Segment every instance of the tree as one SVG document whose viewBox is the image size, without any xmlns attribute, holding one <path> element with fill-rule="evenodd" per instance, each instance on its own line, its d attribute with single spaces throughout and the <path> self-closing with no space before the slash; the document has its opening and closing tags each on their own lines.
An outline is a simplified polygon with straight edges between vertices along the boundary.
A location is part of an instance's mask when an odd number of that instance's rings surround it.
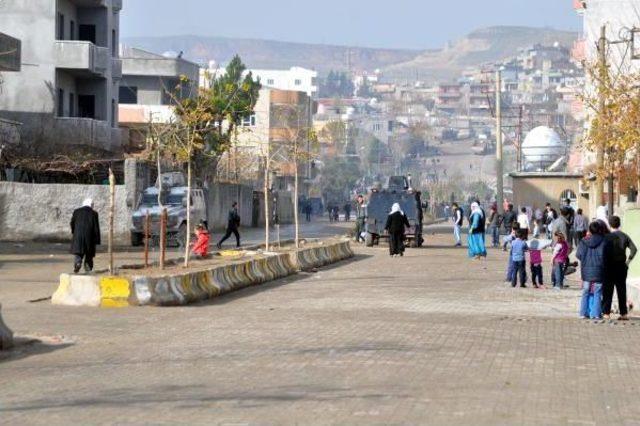
<svg viewBox="0 0 640 426">
<path fill-rule="evenodd" d="M 616 182 L 620 183 L 624 173 L 628 173 L 629 169 L 627 165 L 631 162 L 637 162 L 640 149 L 640 73 L 631 72 L 614 75 L 608 67 L 599 64 L 587 66 L 587 71 L 590 81 L 594 83 L 595 90 L 582 96 L 590 113 L 591 123 L 589 131 L 585 140 L 585 145 L 590 151 L 603 153 L 603 158 L 601 164 L 596 164 L 594 170 L 598 179 L 608 180 L 609 212 L 613 215 L 614 186 Z M 634 179 L 638 180 L 638 170 L 636 166 Z"/>
<path fill-rule="evenodd" d="M 320 87 L 320 96 L 328 98 L 338 97 L 339 98 L 350 98 L 354 96 L 355 87 L 347 73 L 334 71 L 332 70 L 321 84 Z"/>
<path fill-rule="evenodd" d="M 191 190 L 193 182 L 193 169 L 202 172 L 215 167 L 218 158 L 229 146 L 236 127 L 242 118 L 253 113 L 261 86 L 259 81 L 254 81 L 251 72 L 243 76 L 246 68 L 237 55 L 227 66 L 225 75 L 211 78 L 208 87 L 195 89 L 192 83 L 183 75 L 177 87 L 169 93 L 175 108 L 177 120 L 169 125 L 171 129 L 166 148 L 176 159 L 186 164 L 187 174 L 187 229 L 185 240 L 185 268 L 189 265 L 191 226 Z M 184 96 L 185 88 L 196 91 L 194 95 Z"/>
<path fill-rule="evenodd" d="M 362 178 L 362 173 L 359 160 L 355 158 L 336 157 L 327 161 L 322 169 L 321 180 L 321 190 L 328 202 L 342 202 L 357 185 L 358 181 Z"/>
</svg>

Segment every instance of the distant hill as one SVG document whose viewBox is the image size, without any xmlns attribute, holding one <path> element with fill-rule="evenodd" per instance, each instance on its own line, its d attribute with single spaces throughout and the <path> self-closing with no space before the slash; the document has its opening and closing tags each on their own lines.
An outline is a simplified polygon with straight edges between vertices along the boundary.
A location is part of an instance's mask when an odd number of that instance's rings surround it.
<svg viewBox="0 0 640 426">
<path fill-rule="evenodd" d="M 236 54 L 240 55 L 243 61 L 251 68 L 287 69 L 293 66 L 300 66 L 317 70 L 323 75 L 332 70 L 347 70 L 350 64 L 353 69 L 371 70 L 409 61 L 424 52 L 418 50 L 384 49 L 297 43 L 266 40 L 194 36 L 176 36 L 174 37 L 141 37 L 123 39 L 126 45 L 162 54 L 167 51 L 184 52 L 184 58 L 200 63 L 205 63 L 209 60 L 214 60 L 219 64 L 225 64 Z"/>
<path fill-rule="evenodd" d="M 539 43 L 550 44 L 557 42 L 570 47 L 577 38 L 577 33 L 544 28 L 514 27 L 501 26 L 480 29 L 442 49 L 422 51 L 415 50 L 368 48 L 286 42 L 266 40 L 195 36 L 155 37 L 124 38 L 125 45 L 141 48 L 156 53 L 163 53 L 167 51 L 184 52 L 184 57 L 196 62 L 205 63 L 209 60 L 214 60 L 220 64 L 227 63 L 235 54 L 239 54 L 248 67 L 257 68 L 287 69 L 292 66 L 300 66 L 315 69 L 322 75 L 332 70 L 347 70 L 349 66 L 354 70 L 368 70 L 383 69 L 386 77 L 395 80 L 413 79 L 418 78 L 429 81 L 454 79 L 466 68 L 515 56 L 518 49 Z"/>
<path fill-rule="evenodd" d="M 418 77 L 425 80 L 451 80 L 456 78 L 465 68 L 494 62 L 517 55 L 518 49 L 538 44 L 550 45 L 556 42 L 570 48 L 578 37 L 577 33 L 544 28 L 518 27 L 499 26 L 476 30 L 464 38 L 453 43 L 442 50 L 425 52 L 408 61 L 392 65 L 384 69 L 386 76 L 397 79 L 406 79 Z"/>
</svg>

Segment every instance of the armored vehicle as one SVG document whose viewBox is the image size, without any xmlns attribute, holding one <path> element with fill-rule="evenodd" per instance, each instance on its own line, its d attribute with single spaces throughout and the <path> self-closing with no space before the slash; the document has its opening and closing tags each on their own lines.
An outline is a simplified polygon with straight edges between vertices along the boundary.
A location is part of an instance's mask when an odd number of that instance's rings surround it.
<svg viewBox="0 0 640 426">
<path fill-rule="evenodd" d="M 387 232 L 384 228 L 393 203 L 399 203 L 411 226 L 406 230 L 405 235 L 411 247 L 421 247 L 424 241 L 422 232 L 423 222 L 423 215 L 421 193 L 411 188 L 411 179 L 404 176 L 391 176 L 386 188 L 375 187 L 370 190 L 368 196 L 366 230 L 365 239 L 366 245 L 370 247 L 379 243 L 381 239 L 385 239 L 389 237 Z"/>
<path fill-rule="evenodd" d="M 173 176 L 163 176 L 163 190 L 161 199 L 163 207 L 167 208 L 168 219 L 167 224 L 167 243 L 178 247 L 184 244 L 187 230 L 187 194 L 188 188 L 184 186 L 167 187 L 166 184 L 184 185 L 184 181 Z M 145 222 L 145 217 L 148 212 L 150 218 L 150 237 L 156 240 L 160 233 L 160 217 L 162 209 L 159 203 L 158 196 L 158 187 L 149 187 L 142 194 L 138 203 L 137 209 L 132 216 L 131 241 L 132 246 L 138 246 L 143 243 Z M 191 188 L 191 220 L 192 226 L 202 221 L 206 223 L 207 219 L 206 199 L 203 188 Z"/>
</svg>

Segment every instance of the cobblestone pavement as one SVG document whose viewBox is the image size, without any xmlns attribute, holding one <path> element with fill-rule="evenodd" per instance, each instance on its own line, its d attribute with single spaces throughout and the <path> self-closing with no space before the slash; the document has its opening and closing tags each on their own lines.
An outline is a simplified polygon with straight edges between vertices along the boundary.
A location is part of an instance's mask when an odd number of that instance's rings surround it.
<svg viewBox="0 0 640 426">
<path fill-rule="evenodd" d="M 500 251 L 491 251 L 488 261 L 469 261 L 464 250 L 452 249 L 448 235 L 429 235 L 427 248 L 407 251 L 405 258 L 389 258 L 384 248 L 358 248 L 356 259 L 329 268 L 246 290 L 201 305 L 173 308 L 133 308 L 114 310 L 55 307 L 45 303 L 30 304 L 12 294 L 3 311 L 6 321 L 21 336 L 39 336 L 40 343 L 25 344 L 0 360 L 0 424 L 107 424 L 174 423 L 235 425 L 252 424 L 640 424 L 637 384 L 640 378 L 640 320 L 623 324 L 577 320 L 578 293 L 575 281 L 567 291 L 509 289 L 502 282 L 507 257 Z M 51 289 L 41 275 L 53 267 L 44 260 L 10 266 L 24 271 L 19 277 L 14 270 L 9 286 L 22 285 L 28 294 Z M 4 300 L 4 283 L 0 283 L 0 300 Z"/>
</svg>

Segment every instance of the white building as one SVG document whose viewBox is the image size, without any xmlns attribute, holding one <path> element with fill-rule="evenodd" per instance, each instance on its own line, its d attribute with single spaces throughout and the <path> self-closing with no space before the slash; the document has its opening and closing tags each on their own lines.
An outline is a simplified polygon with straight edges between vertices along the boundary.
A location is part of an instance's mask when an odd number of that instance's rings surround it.
<svg viewBox="0 0 640 426">
<path fill-rule="evenodd" d="M 255 80 L 259 78 L 263 87 L 282 90 L 286 90 L 303 92 L 313 98 L 317 98 L 318 89 L 317 82 L 318 72 L 300 67 L 293 67 L 288 70 L 277 70 L 255 69 L 247 70 L 246 73 L 251 72 Z"/>
<path fill-rule="evenodd" d="M 118 127 L 118 88 L 122 65 L 118 56 L 119 18 L 123 0 L 5 0 L 0 3 L 0 29 L 22 40 L 22 66 L 20 71 L 3 75 L 3 93 L 0 97 L 0 114 L 4 117 L 21 123 L 22 142 L 43 148 L 55 145 L 83 145 L 102 151 L 119 151 L 124 131 Z"/>
</svg>

